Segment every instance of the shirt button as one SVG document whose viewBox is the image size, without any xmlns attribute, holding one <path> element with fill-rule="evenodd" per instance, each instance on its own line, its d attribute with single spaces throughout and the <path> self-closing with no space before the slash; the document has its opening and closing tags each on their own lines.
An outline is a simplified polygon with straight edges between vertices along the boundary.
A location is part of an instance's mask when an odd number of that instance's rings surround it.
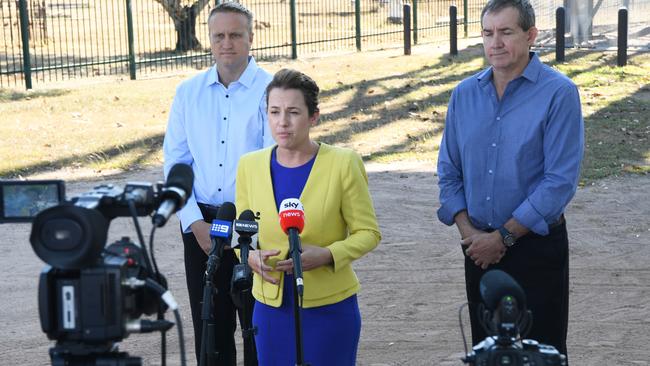
<svg viewBox="0 0 650 366">
<path fill-rule="evenodd" d="M 488 223 L 488 227 L 489 225 L 491 228 L 492 224 L 493 223 Z"/>
<path fill-rule="evenodd" d="M 219 167 L 222 167 L 223 165 L 224 164 L 219 164 Z"/>
<path fill-rule="evenodd" d="M 226 98 L 229 98 L 229 95 L 225 95 Z"/>
<path fill-rule="evenodd" d="M 221 188 L 219 188 L 218 191 L 221 192 Z"/>
<path fill-rule="evenodd" d="M 496 120 L 499 121 L 500 121 L 501 118 L 500 117 L 496 117 Z"/>
<path fill-rule="evenodd" d="M 490 169 L 489 172 L 489 174 L 493 174 L 493 170 Z"/>
<path fill-rule="evenodd" d="M 227 117 L 223 117 L 223 120 L 227 120 Z"/>
<path fill-rule="evenodd" d="M 487 201 L 490 201 L 491 199 L 490 195 L 489 197 L 488 195 L 486 198 Z"/>
<path fill-rule="evenodd" d="M 222 140 L 221 143 L 224 144 L 226 142 Z"/>
<path fill-rule="evenodd" d="M 492 143 L 492 147 L 496 147 L 497 146 L 496 143 Z"/>
</svg>

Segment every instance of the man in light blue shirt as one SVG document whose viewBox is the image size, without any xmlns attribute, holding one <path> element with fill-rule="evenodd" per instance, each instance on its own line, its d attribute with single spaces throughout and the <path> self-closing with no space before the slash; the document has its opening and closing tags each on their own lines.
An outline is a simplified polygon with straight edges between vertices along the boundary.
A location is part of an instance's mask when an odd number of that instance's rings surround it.
<svg viewBox="0 0 650 366">
<path fill-rule="evenodd" d="M 530 338 L 552 345 L 565 355 L 568 318 L 568 239 L 563 214 L 577 187 L 584 143 L 584 129 L 578 90 L 571 80 L 542 63 L 536 54 L 528 51 L 538 33 L 534 25 L 534 12 L 528 0 L 490 0 L 484 8 L 481 19 L 485 55 L 491 67 L 462 81 L 454 90 L 450 99 L 445 129 L 440 148 L 438 167 L 441 206 L 438 212 L 439 220 L 448 225 L 457 224 L 465 256 L 465 277 L 471 318 L 473 342 L 477 344 L 487 336 L 479 324 L 475 309 L 480 302 L 479 281 L 486 269 L 502 268 L 523 286 L 534 320 Z"/>
<path fill-rule="evenodd" d="M 216 64 L 208 70 L 184 82 L 178 87 L 171 110 L 164 142 L 164 171 L 166 176 L 175 163 L 191 164 L 194 174 L 193 192 L 186 205 L 178 214 L 180 220 L 185 249 L 184 253 L 187 281 L 193 319 L 197 360 L 200 352 L 202 323 L 201 310 L 205 266 L 211 245 L 210 234 L 210 223 L 214 216 L 214 208 L 225 202 L 234 202 L 236 169 L 241 155 L 273 144 L 266 117 L 265 88 L 272 79 L 272 75 L 258 67 L 254 59 L 249 54 L 253 38 L 251 12 L 237 2 L 225 2 L 214 8 L 208 18 L 211 48 Z M 217 365 L 236 365 L 236 354 L 234 332 L 236 327 L 235 308 L 230 297 L 230 283 L 233 267 L 237 260 L 232 250 L 226 250 L 213 281 L 218 290 L 215 300 L 215 310 Z M 252 355 L 246 350 L 245 358 L 248 366 Z"/>
</svg>

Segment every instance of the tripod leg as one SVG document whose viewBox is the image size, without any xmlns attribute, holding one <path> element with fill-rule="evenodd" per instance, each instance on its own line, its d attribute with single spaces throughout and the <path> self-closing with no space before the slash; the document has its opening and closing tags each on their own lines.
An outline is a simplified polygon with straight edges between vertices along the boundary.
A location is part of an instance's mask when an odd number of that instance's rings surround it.
<svg viewBox="0 0 650 366">
<path fill-rule="evenodd" d="M 202 326 L 201 341 L 199 363 L 200 366 L 210 366 L 215 365 L 217 352 L 215 348 L 215 329 L 214 318 L 212 313 L 213 305 L 213 286 L 211 281 L 206 280 L 203 293 L 202 317 Z"/>
<path fill-rule="evenodd" d="M 239 311 L 240 323 L 242 331 L 244 350 L 244 366 L 258 366 L 257 354 L 254 335 L 256 334 L 256 329 L 252 325 L 253 306 L 255 301 L 250 290 L 245 290 L 240 292 L 240 303 L 242 307 Z"/>
</svg>

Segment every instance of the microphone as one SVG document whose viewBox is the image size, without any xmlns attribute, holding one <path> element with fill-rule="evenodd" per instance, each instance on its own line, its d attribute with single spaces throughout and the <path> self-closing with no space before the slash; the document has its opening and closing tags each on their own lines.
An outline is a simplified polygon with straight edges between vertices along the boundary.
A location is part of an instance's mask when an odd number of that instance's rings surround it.
<svg viewBox="0 0 650 366">
<path fill-rule="evenodd" d="M 234 248 L 240 245 L 241 255 L 241 263 L 234 266 L 231 284 L 231 288 L 234 294 L 242 291 L 249 290 L 252 286 L 252 271 L 248 264 L 248 260 L 250 247 L 252 241 L 251 237 L 258 232 L 259 227 L 254 213 L 248 209 L 241 213 L 238 219 L 233 222 L 234 229 L 239 235 L 237 244 L 232 246 Z M 233 296 L 235 302 L 239 301 L 239 297 Z M 239 307 L 244 304 L 240 304 Z"/>
<path fill-rule="evenodd" d="M 209 254 L 211 254 L 216 251 L 220 255 L 226 245 L 229 245 L 232 237 L 232 223 L 235 218 L 236 210 L 235 205 L 230 202 L 224 202 L 218 209 L 216 217 L 212 222 L 210 230 L 210 235 L 212 242 L 212 247 Z"/>
<path fill-rule="evenodd" d="M 235 230 L 239 236 L 237 243 L 232 246 L 233 248 L 241 246 L 243 257 L 243 250 L 252 244 L 252 236 L 258 233 L 259 227 L 258 223 L 255 221 L 256 217 L 252 210 L 247 209 L 241 213 L 238 219 L 234 221 L 233 225 Z"/>
<path fill-rule="evenodd" d="M 304 227 L 304 210 L 300 201 L 295 198 L 289 198 L 282 201 L 280 205 L 279 215 L 280 219 L 280 224 L 283 230 L 289 237 L 289 249 L 293 261 L 294 275 L 298 294 L 302 297 L 304 288 L 301 260 L 300 256 L 302 251 L 300 238 L 299 235 L 302 231 Z"/>
<path fill-rule="evenodd" d="M 498 270 L 492 270 L 485 273 L 480 280 L 480 293 L 486 306 L 489 311 L 485 313 L 485 322 L 484 326 L 498 335 L 497 343 L 502 344 L 509 344 L 516 338 L 522 329 L 523 333 L 527 333 L 530 322 L 530 312 L 526 311 L 526 301 L 524 291 L 516 281 L 504 271 Z M 488 326 L 487 318 L 490 310 L 494 313 L 491 326 Z"/>
<path fill-rule="evenodd" d="M 152 218 L 152 222 L 155 227 L 161 227 L 165 225 L 171 215 L 183 207 L 186 203 L 187 199 L 191 196 L 193 184 L 194 176 L 192 168 L 186 164 L 178 163 L 173 166 L 170 171 L 166 182 L 161 192 L 161 204 Z"/>
<path fill-rule="evenodd" d="M 224 202 L 218 209 L 216 217 L 212 222 L 210 229 L 210 236 L 212 245 L 208 255 L 208 260 L 206 265 L 205 278 L 212 278 L 213 273 L 217 268 L 220 262 L 224 247 L 229 244 L 232 233 L 232 222 L 235 217 L 236 209 L 234 204 L 230 202 Z"/>
<path fill-rule="evenodd" d="M 507 296 L 513 297 L 517 303 L 519 309 L 523 311 L 526 307 L 525 302 L 525 295 L 523 290 L 520 286 L 512 277 L 502 270 L 490 270 L 483 275 L 480 281 L 480 293 L 487 308 L 492 311 L 498 308 L 503 298 Z"/>
</svg>

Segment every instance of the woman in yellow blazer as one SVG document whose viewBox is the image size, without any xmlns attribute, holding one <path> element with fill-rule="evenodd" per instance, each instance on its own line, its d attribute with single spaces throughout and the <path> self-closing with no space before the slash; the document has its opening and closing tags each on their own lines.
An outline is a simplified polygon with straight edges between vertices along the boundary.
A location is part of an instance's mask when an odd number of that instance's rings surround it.
<svg viewBox="0 0 650 366">
<path fill-rule="evenodd" d="M 279 223 L 279 203 L 286 198 L 298 198 L 304 207 L 305 223 L 301 236 L 302 248 L 301 262 L 304 273 L 304 291 L 302 317 L 304 361 L 312 365 L 342 366 L 355 364 L 361 324 L 356 294 L 361 286 L 350 264 L 376 247 L 381 237 L 368 188 L 367 177 L 363 163 L 359 156 L 353 151 L 313 141 L 308 134 L 319 118 L 318 101 L 319 88 L 311 78 L 297 71 L 284 69 L 278 72 L 267 88 L 267 109 L 270 128 L 277 145 L 245 155 L 239 161 L 236 183 L 236 205 L 240 211 L 250 209 L 260 213 L 258 250 L 250 253 L 248 262 L 254 272 L 253 294 L 256 300 L 253 315 L 253 325 L 259 329 L 255 337 L 260 365 L 295 365 L 295 347 L 292 280 L 293 262 L 288 257 L 288 240 Z"/>
</svg>

